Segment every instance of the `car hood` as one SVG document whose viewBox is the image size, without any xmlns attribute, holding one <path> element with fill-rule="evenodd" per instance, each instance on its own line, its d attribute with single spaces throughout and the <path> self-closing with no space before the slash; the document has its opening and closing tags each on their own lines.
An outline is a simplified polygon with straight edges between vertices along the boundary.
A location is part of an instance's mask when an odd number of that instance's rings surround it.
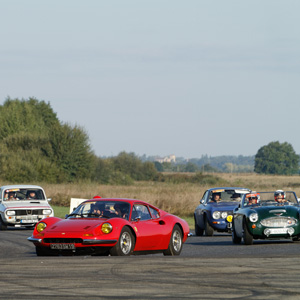
<svg viewBox="0 0 300 300">
<path fill-rule="evenodd" d="M 68 232 L 79 232 L 88 231 L 94 228 L 107 221 L 105 218 L 105 220 L 97 219 L 80 219 L 72 218 L 70 219 L 65 219 L 57 222 L 51 225 L 47 228 L 47 232 L 59 232 L 63 231 Z"/>
<path fill-rule="evenodd" d="M 297 218 L 299 213 L 299 206 L 296 206 L 286 205 L 284 206 L 267 206 L 253 207 L 252 210 L 254 210 L 258 213 L 261 218 L 275 216 L 273 217 L 280 216 L 289 216 Z"/>
<path fill-rule="evenodd" d="M 40 201 L 12 201 L 2 202 L 2 204 L 5 208 L 14 209 L 22 209 L 26 208 L 31 209 L 45 208 L 49 208 L 50 206 L 48 202 L 44 200 Z"/>
<path fill-rule="evenodd" d="M 218 203 L 209 203 L 207 206 L 209 207 L 210 206 L 213 211 L 231 211 L 235 208 L 238 207 L 239 203 L 240 202 L 220 202 Z"/>
</svg>

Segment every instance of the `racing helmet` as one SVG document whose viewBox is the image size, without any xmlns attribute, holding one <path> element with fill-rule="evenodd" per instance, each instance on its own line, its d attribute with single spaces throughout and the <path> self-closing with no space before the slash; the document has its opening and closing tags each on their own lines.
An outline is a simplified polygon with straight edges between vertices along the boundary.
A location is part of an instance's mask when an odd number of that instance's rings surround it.
<svg viewBox="0 0 300 300">
<path fill-rule="evenodd" d="M 286 193 L 282 190 L 276 190 L 274 194 L 275 201 L 276 199 L 277 201 L 277 196 L 282 195 L 284 200 L 286 197 Z"/>
<path fill-rule="evenodd" d="M 260 195 L 258 194 L 259 193 L 254 192 L 250 193 L 246 195 L 246 199 L 249 204 L 259 204 L 260 200 Z"/>
</svg>

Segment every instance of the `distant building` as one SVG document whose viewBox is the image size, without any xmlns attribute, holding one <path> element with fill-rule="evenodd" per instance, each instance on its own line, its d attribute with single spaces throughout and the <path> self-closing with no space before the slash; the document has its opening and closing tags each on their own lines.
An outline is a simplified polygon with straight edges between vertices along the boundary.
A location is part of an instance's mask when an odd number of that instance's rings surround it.
<svg viewBox="0 0 300 300">
<path fill-rule="evenodd" d="M 156 157 L 155 160 L 156 161 L 160 163 L 169 162 L 169 163 L 173 162 L 176 163 L 176 156 L 174 155 L 168 155 L 170 156 L 166 156 L 162 158 L 160 157 Z"/>
</svg>

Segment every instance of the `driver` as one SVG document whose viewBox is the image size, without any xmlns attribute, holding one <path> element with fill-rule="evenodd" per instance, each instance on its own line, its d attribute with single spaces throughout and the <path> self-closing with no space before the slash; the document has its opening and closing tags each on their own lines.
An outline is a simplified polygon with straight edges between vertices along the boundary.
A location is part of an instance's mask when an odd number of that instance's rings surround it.
<svg viewBox="0 0 300 300">
<path fill-rule="evenodd" d="M 217 192 L 218 193 L 213 193 L 212 196 L 211 202 L 216 202 L 217 203 L 221 201 L 221 193 Z"/>
<path fill-rule="evenodd" d="M 94 205 L 93 209 L 93 213 L 97 214 L 98 215 L 100 216 L 98 217 L 102 217 L 104 212 L 105 206 L 105 204 L 101 203 L 97 203 L 97 201 Z"/>
<path fill-rule="evenodd" d="M 8 195 L 8 199 L 6 199 L 10 201 L 17 200 L 19 199 L 16 197 L 16 193 L 14 192 L 9 192 Z"/>
<path fill-rule="evenodd" d="M 36 199 L 36 195 L 35 191 L 31 190 L 29 191 L 28 191 L 27 195 L 27 199 Z"/>
<path fill-rule="evenodd" d="M 286 202 L 286 193 L 282 190 L 276 190 L 274 194 L 274 197 L 275 201 L 279 203 L 280 204 L 284 204 L 282 203 Z"/>
<path fill-rule="evenodd" d="M 260 199 L 258 194 L 256 193 L 249 193 L 251 194 L 247 194 L 246 197 L 247 205 L 255 205 L 259 204 Z"/>
</svg>

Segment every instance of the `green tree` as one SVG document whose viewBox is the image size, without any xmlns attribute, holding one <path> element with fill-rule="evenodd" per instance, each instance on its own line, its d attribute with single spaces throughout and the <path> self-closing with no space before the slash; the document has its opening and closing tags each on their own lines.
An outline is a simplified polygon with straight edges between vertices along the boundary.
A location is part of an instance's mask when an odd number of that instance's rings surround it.
<svg viewBox="0 0 300 300">
<path fill-rule="evenodd" d="M 276 142 L 272 142 L 260 148 L 257 153 L 255 157 L 255 163 L 254 170 L 256 173 L 271 174 L 284 175 L 288 175 L 298 173 L 299 157 L 295 152 L 291 144 L 285 142 L 281 144 L 277 140 Z"/>
<path fill-rule="evenodd" d="M 90 149 L 87 135 L 84 130 L 76 126 L 74 127 L 60 122 L 49 104 L 31 97 L 27 100 L 12 99 L 8 98 L 0 108 L 0 161 L 1 179 L 13 182 L 30 182 L 37 181 L 54 182 L 73 181 L 84 178 L 90 179 L 94 166 L 92 163 L 93 159 L 93 154 Z"/>
<path fill-rule="evenodd" d="M 151 162 L 146 162 L 144 163 L 133 153 L 120 152 L 118 156 L 112 158 L 113 168 L 115 172 L 120 172 L 120 173 L 128 175 L 134 180 L 140 181 L 141 180 L 150 180 L 154 179 L 157 175 L 157 171 L 155 168 L 154 164 Z"/>
<path fill-rule="evenodd" d="M 13 99 L 7 98 L 2 107 L 0 105 L 0 141 L 5 138 L 11 135 L 22 132 L 36 132 L 40 134 L 43 133 L 48 132 L 51 127 L 55 125 L 59 124 L 59 122 L 56 115 L 51 108 L 49 103 L 47 104 L 43 101 L 39 101 L 34 98 L 29 98 L 28 102 L 25 100 Z"/>
<path fill-rule="evenodd" d="M 197 165 L 191 162 L 188 162 L 185 166 L 184 171 L 187 172 L 195 172 L 199 171 L 199 169 Z"/>
<path fill-rule="evenodd" d="M 51 147 L 50 152 L 46 154 L 51 160 L 52 162 L 57 164 L 60 168 L 63 174 L 66 181 L 71 182 L 80 179 L 90 179 L 91 175 L 93 171 L 93 154 L 90 149 L 89 140 L 88 136 L 83 129 L 77 126 L 73 127 L 67 124 L 63 124 L 65 125 L 56 126 L 50 131 L 49 135 Z"/>
</svg>

